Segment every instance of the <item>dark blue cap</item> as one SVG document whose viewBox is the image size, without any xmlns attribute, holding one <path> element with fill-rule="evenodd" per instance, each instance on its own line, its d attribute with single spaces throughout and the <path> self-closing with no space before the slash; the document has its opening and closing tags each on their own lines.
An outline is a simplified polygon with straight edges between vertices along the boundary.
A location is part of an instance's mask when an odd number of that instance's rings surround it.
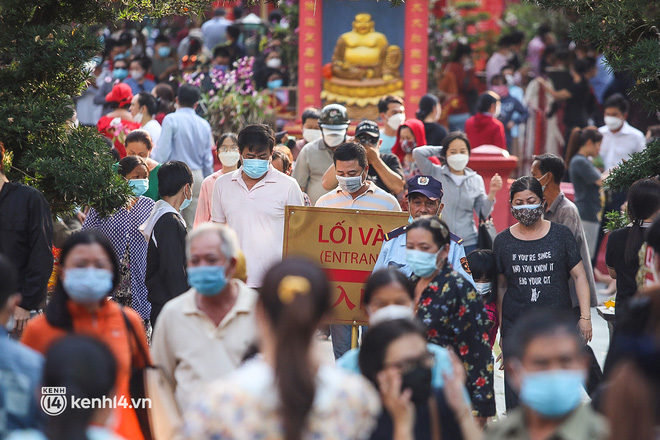
<svg viewBox="0 0 660 440">
<path fill-rule="evenodd" d="M 430 176 L 419 175 L 421 176 L 415 176 L 408 180 L 408 197 L 414 193 L 420 193 L 434 200 L 442 199 L 443 195 L 443 188 L 441 182 Z"/>
</svg>

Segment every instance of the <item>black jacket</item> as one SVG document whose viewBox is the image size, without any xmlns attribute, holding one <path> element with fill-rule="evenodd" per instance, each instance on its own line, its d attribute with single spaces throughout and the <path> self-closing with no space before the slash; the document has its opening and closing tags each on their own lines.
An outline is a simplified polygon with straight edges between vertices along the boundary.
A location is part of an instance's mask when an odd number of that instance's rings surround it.
<svg viewBox="0 0 660 440">
<path fill-rule="evenodd" d="M 19 183 L 7 182 L 2 187 L 0 194 L 0 253 L 9 258 L 16 268 L 18 275 L 18 291 L 22 296 L 20 307 L 30 311 L 42 307 L 46 297 L 48 283 L 53 267 L 52 240 L 53 226 L 49 205 L 43 196 L 38 190 Z"/>
<path fill-rule="evenodd" d="M 147 255 L 147 265 L 145 279 L 145 283 L 148 290 L 148 299 L 151 304 L 162 306 L 171 299 L 183 293 L 189 289 L 186 271 L 185 241 L 187 232 L 183 225 L 176 215 L 170 212 L 159 218 L 154 227 L 152 236 L 149 241 Z"/>
</svg>

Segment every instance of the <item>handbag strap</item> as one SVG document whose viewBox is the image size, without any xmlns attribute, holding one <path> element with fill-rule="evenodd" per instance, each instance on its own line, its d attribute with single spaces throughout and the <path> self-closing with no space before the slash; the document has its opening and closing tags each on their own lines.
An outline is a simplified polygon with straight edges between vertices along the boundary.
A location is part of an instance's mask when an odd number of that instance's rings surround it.
<svg viewBox="0 0 660 440">
<path fill-rule="evenodd" d="M 135 341 L 136 345 L 138 346 L 138 350 L 142 358 L 145 368 L 152 366 L 149 361 L 149 357 L 145 351 L 143 346 L 139 342 L 137 333 L 123 309 L 123 306 L 120 310 L 124 319 L 128 333 L 129 345 L 132 353 L 133 342 L 131 341 Z"/>
</svg>

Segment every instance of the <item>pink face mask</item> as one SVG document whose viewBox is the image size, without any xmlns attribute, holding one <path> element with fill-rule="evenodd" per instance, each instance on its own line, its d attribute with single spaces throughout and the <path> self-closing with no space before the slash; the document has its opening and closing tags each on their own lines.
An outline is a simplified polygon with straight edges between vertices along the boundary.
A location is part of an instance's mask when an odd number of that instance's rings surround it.
<svg viewBox="0 0 660 440">
<path fill-rule="evenodd" d="M 509 95 L 509 91 L 507 86 L 505 85 L 495 85 L 491 87 L 492 91 L 493 91 L 502 97 L 505 97 Z"/>
</svg>

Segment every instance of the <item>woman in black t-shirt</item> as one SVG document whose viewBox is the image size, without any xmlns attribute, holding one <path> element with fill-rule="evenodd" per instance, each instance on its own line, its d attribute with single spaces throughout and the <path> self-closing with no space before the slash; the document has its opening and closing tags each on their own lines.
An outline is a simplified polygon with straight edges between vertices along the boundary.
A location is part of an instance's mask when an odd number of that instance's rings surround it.
<svg viewBox="0 0 660 440">
<path fill-rule="evenodd" d="M 625 308 L 628 302 L 638 289 L 636 278 L 639 267 L 639 251 L 643 242 L 644 228 L 650 226 L 653 218 L 660 210 L 660 181 L 653 179 L 643 179 L 633 183 L 628 193 L 627 212 L 631 225 L 614 231 L 609 236 L 606 251 L 606 263 L 610 274 L 616 281 L 616 302 L 615 311 L 617 318 Z"/>
<path fill-rule="evenodd" d="M 544 212 L 542 187 L 538 180 L 528 175 L 516 180 L 512 185 L 510 191 L 511 213 L 518 223 L 503 231 L 495 238 L 493 248 L 498 270 L 498 309 L 500 313 L 501 344 L 506 344 L 508 334 L 517 321 L 531 310 L 543 308 L 565 310 L 567 314 L 572 312 L 572 305 L 568 283 L 569 277 L 574 280 L 580 309 L 579 329 L 585 341 L 589 342 L 592 337 L 592 330 L 590 310 L 590 291 L 579 249 L 573 234 L 566 226 L 548 221 L 542 218 Z M 505 397 L 507 409 L 515 407 L 517 403 L 516 395 L 505 380 Z"/>
<path fill-rule="evenodd" d="M 419 107 L 416 112 L 416 117 L 424 123 L 427 145 L 438 146 L 442 145 L 442 140 L 447 136 L 447 130 L 441 125 L 438 122 L 441 116 L 441 106 L 437 97 L 431 94 L 427 94 L 420 98 Z"/>
<path fill-rule="evenodd" d="M 541 185 L 535 178 L 524 176 L 515 181 L 510 189 L 511 213 L 519 222 L 497 235 L 493 248 L 498 268 L 498 307 L 501 312 L 501 335 L 504 340 L 509 331 L 518 318 L 534 308 L 545 308 L 564 309 L 569 313 L 572 308 L 568 285 L 569 276 L 574 279 L 580 308 L 579 326 L 581 333 L 586 341 L 590 341 L 592 332 L 590 318 L 590 293 L 578 246 L 572 233 L 567 227 L 543 219 L 543 197 Z"/>
</svg>

